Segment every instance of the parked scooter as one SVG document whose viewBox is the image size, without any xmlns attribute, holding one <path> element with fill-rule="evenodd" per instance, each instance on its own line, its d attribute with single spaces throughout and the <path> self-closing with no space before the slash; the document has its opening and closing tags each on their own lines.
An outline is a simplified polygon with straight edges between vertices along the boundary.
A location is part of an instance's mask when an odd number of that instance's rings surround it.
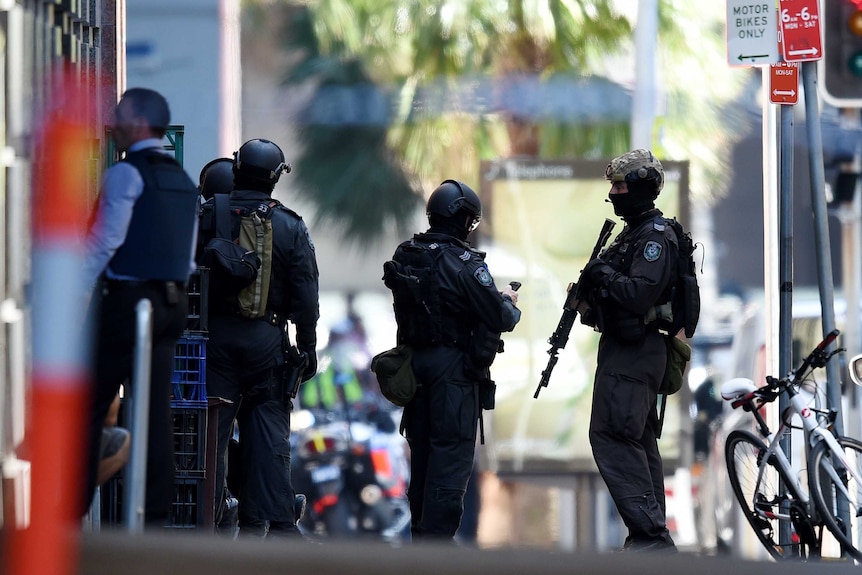
<svg viewBox="0 0 862 575">
<path fill-rule="evenodd" d="M 333 411 L 313 410 L 298 410 L 292 414 L 292 477 L 294 489 L 307 496 L 307 508 L 299 527 L 310 535 L 336 537 L 373 536 L 392 542 L 399 540 L 409 522 L 409 508 L 406 498 L 406 480 L 408 468 L 401 438 L 389 413 L 381 412 L 370 419 L 355 420 Z"/>
</svg>

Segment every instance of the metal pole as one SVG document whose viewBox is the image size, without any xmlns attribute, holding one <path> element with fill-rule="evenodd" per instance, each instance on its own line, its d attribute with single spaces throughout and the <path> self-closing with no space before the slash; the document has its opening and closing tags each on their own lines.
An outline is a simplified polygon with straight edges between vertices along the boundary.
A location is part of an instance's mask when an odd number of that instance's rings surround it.
<svg viewBox="0 0 862 575">
<path fill-rule="evenodd" d="M 802 73 L 806 112 L 806 123 L 808 134 L 812 205 L 814 215 L 816 260 L 818 265 L 818 281 L 821 305 L 822 331 L 824 336 L 835 329 L 834 291 L 825 189 L 825 178 L 817 85 L 817 73 L 816 62 L 802 62 Z M 829 361 L 826 366 L 827 378 L 827 399 L 829 407 L 836 410 L 836 418 L 833 431 L 839 436 L 843 435 L 843 417 L 841 407 L 839 361 Z M 848 502 L 839 496 L 839 514 L 846 525 L 850 525 L 850 518 Z"/>
<path fill-rule="evenodd" d="M 827 210 L 825 194 L 825 178 L 817 84 L 816 62 L 802 62 L 802 73 L 806 111 L 806 123 L 808 135 L 812 204 L 815 229 L 815 247 L 817 258 L 818 282 L 821 305 L 822 327 L 824 336 L 835 329 L 834 288 Z M 839 435 L 843 435 L 843 417 L 841 411 L 839 361 L 830 361 L 827 365 L 827 397 L 830 407 L 836 409 L 838 413 L 835 423 L 835 432 Z"/>
<path fill-rule="evenodd" d="M 148 437 L 152 343 L 152 305 L 149 299 L 141 299 L 136 307 L 137 320 L 136 341 L 134 355 L 134 365 L 130 398 L 126 401 L 131 400 L 130 419 L 131 446 L 130 459 L 126 469 L 123 510 L 126 529 L 132 533 L 142 533 L 144 524 L 145 492 L 145 481 L 147 469 L 147 441 Z"/>
<path fill-rule="evenodd" d="M 655 47 L 658 25 L 658 0 L 638 0 L 638 13 L 635 31 L 635 88 L 634 88 L 631 124 L 631 148 L 652 148 L 652 134 L 656 105 L 656 87 Z"/>
<path fill-rule="evenodd" d="M 779 299 L 775 296 L 779 291 L 779 257 L 778 226 L 779 198 L 778 183 L 779 167 L 778 116 L 776 107 L 764 99 L 762 111 L 763 164 L 762 168 L 763 186 L 764 298 L 765 324 L 764 328 L 765 360 L 765 372 L 770 374 L 778 373 L 777 355 L 778 337 L 776 327 L 778 323 L 778 307 Z M 764 86 L 768 85 L 770 68 L 765 66 L 762 71 L 762 81 Z"/>
<path fill-rule="evenodd" d="M 793 132 L 793 106 L 781 105 L 780 110 L 780 125 L 779 224 L 779 235 L 780 239 L 779 254 L 779 331 L 778 362 L 780 374 L 788 373 L 792 365 L 792 314 L 793 292 L 793 170 L 794 143 Z M 783 520 L 780 524 L 780 541 L 790 541 L 792 536 L 790 523 Z M 781 440 L 781 447 L 790 459 L 792 455 L 790 434 L 786 434 Z M 790 405 L 789 399 L 783 394 L 779 400 L 779 411 L 783 414 Z M 782 506 L 785 513 L 789 513 L 789 503 L 785 502 Z M 794 546 L 795 555 L 798 551 L 798 547 Z M 782 492 L 787 487 L 782 485 Z"/>
</svg>

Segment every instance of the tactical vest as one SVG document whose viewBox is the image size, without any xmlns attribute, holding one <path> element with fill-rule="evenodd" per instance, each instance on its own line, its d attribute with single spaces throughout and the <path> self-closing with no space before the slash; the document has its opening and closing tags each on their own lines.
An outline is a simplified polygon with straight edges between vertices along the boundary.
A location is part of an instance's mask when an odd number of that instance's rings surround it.
<svg viewBox="0 0 862 575">
<path fill-rule="evenodd" d="M 124 160 L 136 168 L 142 176 L 144 189 L 134 206 L 126 238 L 109 263 L 110 270 L 117 275 L 146 279 L 184 282 L 188 279 L 195 220 L 198 214 L 199 194 L 197 188 L 179 164 L 171 157 L 154 149 L 146 149 L 129 153 Z"/>
<path fill-rule="evenodd" d="M 398 329 L 397 342 L 417 347 L 459 343 L 459 326 L 457 321 L 451 314 L 447 314 L 441 301 L 438 262 L 446 247 L 437 243 L 426 244 L 412 240 L 403 243 L 397 248 L 392 260 L 384 264 L 384 283 L 393 292 L 393 306 Z"/>
</svg>

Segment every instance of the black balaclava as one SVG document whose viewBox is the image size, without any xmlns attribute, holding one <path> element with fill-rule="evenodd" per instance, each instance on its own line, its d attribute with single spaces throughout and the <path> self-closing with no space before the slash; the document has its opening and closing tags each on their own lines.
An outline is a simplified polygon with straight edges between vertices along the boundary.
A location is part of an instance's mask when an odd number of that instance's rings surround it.
<svg viewBox="0 0 862 575">
<path fill-rule="evenodd" d="M 608 197 L 614 208 L 614 213 L 626 220 L 633 219 L 642 214 L 650 210 L 655 208 L 654 201 L 658 194 L 654 180 L 639 180 L 635 181 L 627 182 L 628 192 L 623 194 L 609 194 Z"/>
</svg>

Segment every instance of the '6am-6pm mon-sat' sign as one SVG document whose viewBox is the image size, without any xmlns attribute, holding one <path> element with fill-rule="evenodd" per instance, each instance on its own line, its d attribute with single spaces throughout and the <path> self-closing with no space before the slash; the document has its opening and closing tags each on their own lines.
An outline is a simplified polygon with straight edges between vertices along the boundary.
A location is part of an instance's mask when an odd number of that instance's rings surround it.
<svg viewBox="0 0 862 575">
<path fill-rule="evenodd" d="M 782 37 L 782 58 L 787 62 L 820 60 L 822 56 L 821 30 L 818 0 L 779 0 L 779 19 Z"/>
<path fill-rule="evenodd" d="M 783 105 L 793 105 L 798 102 L 799 82 L 799 68 L 800 64 L 794 63 L 781 62 L 770 66 L 769 91 L 770 102 Z"/>
<path fill-rule="evenodd" d="M 779 62 L 778 43 L 778 24 L 774 1 L 754 0 L 727 0 L 727 58 L 730 66 L 752 66 L 772 64 Z"/>
</svg>

